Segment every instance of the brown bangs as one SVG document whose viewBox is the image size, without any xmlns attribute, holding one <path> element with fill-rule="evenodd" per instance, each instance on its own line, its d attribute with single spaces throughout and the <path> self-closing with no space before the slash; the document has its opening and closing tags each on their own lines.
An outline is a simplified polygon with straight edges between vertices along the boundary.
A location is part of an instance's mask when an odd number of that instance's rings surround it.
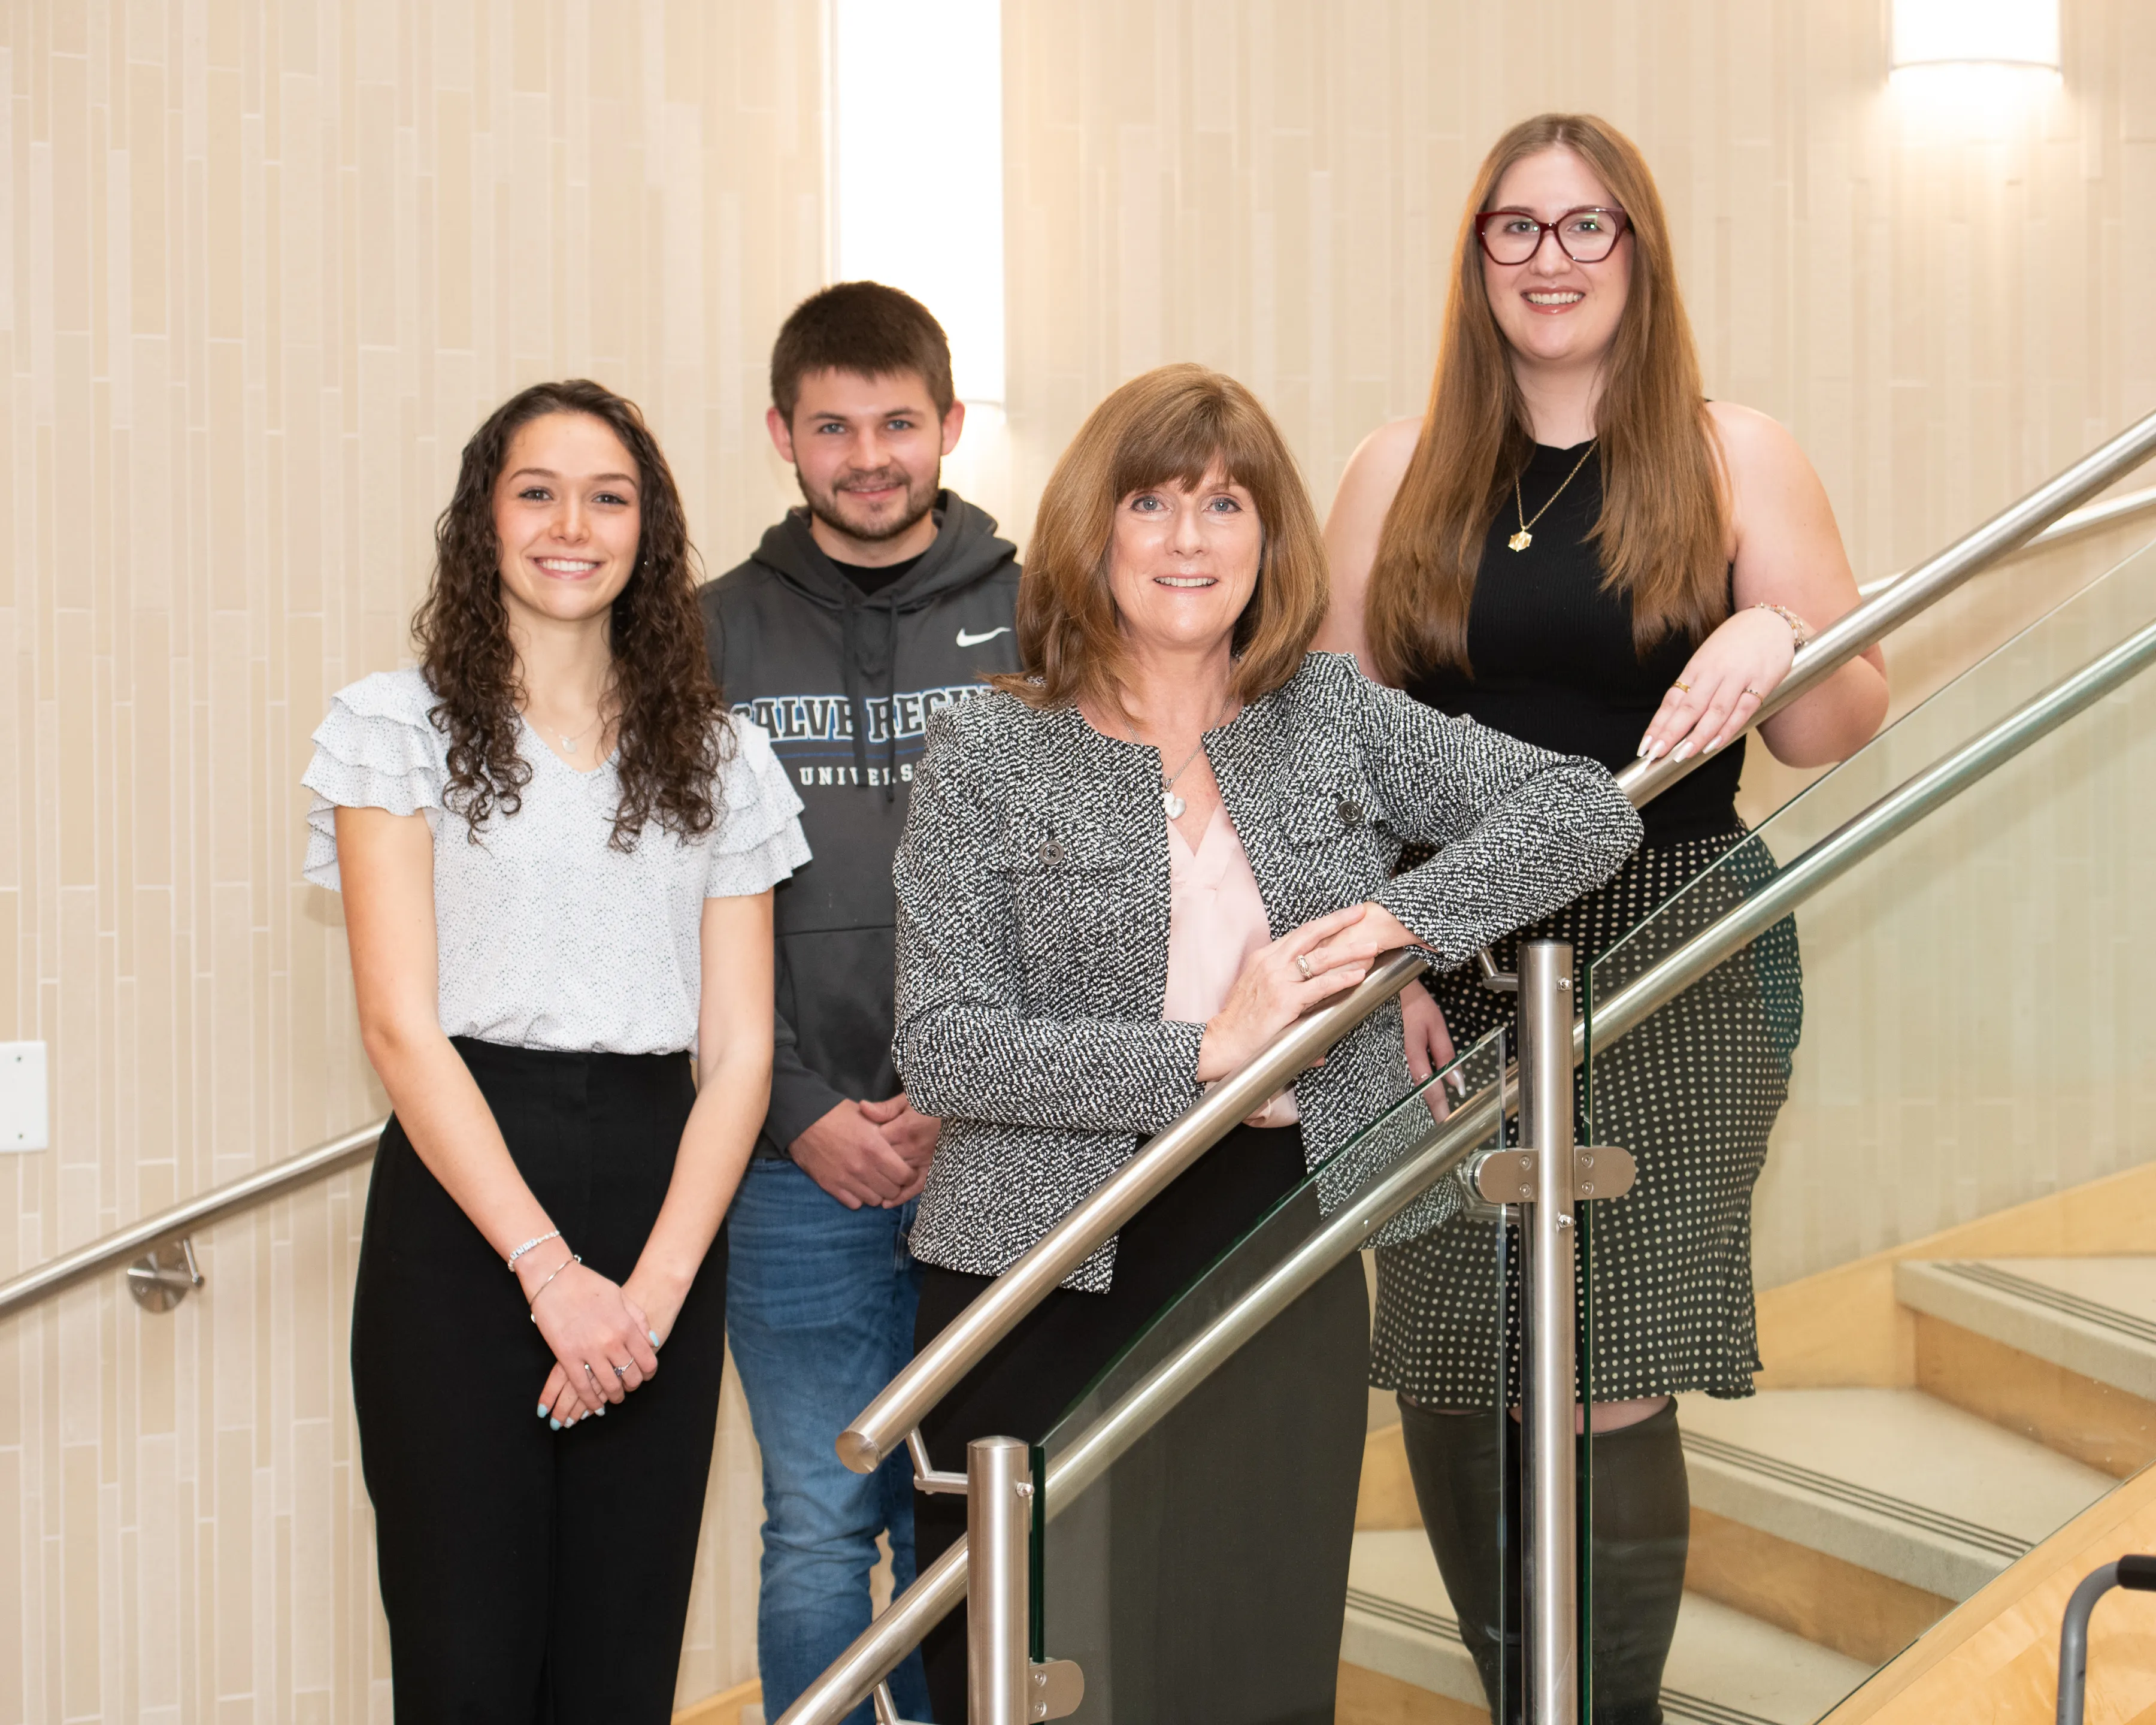
<svg viewBox="0 0 2156 1725">
<path fill-rule="evenodd" d="M 1112 704 L 1123 673 L 1123 644 L 1107 578 L 1115 510 L 1132 493 L 1172 483 L 1194 488 L 1216 470 L 1250 492 L 1265 535 L 1258 583 L 1235 629 L 1235 694 L 1247 704 L 1294 675 L 1325 614 L 1329 590 L 1317 519 L 1291 454 L 1275 423 L 1246 388 L 1224 374 L 1188 363 L 1163 367 L 1127 382 L 1096 407 L 1060 458 L 1042 495 L 1016 604 L 1022 673 L 992 680 L 1029 704 L 1044 707 L 1085 698 Z"/>
</svg>

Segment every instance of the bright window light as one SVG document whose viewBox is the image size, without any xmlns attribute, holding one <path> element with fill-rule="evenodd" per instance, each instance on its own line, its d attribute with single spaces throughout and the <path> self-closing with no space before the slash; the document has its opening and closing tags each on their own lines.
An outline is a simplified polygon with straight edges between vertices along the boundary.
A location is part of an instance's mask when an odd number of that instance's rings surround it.
<svg viewBox="0 0 2156 1725">
<path fill-rule="evenodd" d="M 913 294 L 938 318 L 951 338 L 956 391 L 968 403 L 1000 403 L 1004 397 L 1004 302 L 1000 0 L 831 0 L 833 280 L 876 280 Z"/>
<path fill-rule="evenodd" d="M 1896 70 L 1942 65 L 1992 65 L 2037 69 L 2056 73 L 2061 66 L 2059 0 L 1892 0 L 1892 66 Z"/>
</svg>

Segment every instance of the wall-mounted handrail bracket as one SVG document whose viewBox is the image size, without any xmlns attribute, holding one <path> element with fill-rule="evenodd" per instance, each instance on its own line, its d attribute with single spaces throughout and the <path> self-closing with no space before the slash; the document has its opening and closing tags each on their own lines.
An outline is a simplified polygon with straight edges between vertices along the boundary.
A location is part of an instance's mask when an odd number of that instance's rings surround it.
<svg viewBox="0 0 2156 1725">
<path fill-rule="evenodd" d="M 126 1271 L 126 1286 L 138 1306 L 152 1313 L 165 1313 L 177 1307 L 189 1292 L 205 1286 L 189 1235 L 175 1240 L 165 1242 L 130 1266 Z"/>
<path fill-rule="evenodd" d="M 908 1431 L 905 1443 L 914 1468 L 916 1489 L 925 1493 L 965 1494 L 968 1489 L 968 1476 L 963 1472 L 937 1470 L 933 1466 L 921 1430 L 917 1425 Z"/>
</svg>

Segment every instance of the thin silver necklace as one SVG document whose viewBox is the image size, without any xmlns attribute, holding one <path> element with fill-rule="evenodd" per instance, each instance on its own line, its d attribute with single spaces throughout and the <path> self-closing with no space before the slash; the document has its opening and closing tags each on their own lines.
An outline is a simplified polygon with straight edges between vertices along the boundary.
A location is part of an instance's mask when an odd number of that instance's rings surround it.
<svg viewBox="0 0 2156 1725">
<path fill-rule="evenodd" d="M 1169 821 L 1178 819 L 1187 809 L 1187 800 L 1174 793 L 1173 786 L 1194 762 L 1203 750 L 1204 732 L 1201 732 L 1198 744 L 1173 773 L 1166 776 L 1162 786 L 1161 800 Z M 1134 746 L 1146 746 L 1137 734 L 1134 723 L 1129 722 L 1127 716 L 1127 726 Z M 1225 714 L 1227 701 L 1224 696 L 1214 723 L 1205 730 L 1218 728 Z"/>
<path fill-rule="evenodd" d="M 573 734 L 554 733 L 559 737 L 559 747 L 563 752 L 573 754 L 579 742 L 602 722 L 603 718 L 603 702 L 593 719 Z M 529 722 L 531 716 L 527 708 L 525 716 Z"/>
</svg>

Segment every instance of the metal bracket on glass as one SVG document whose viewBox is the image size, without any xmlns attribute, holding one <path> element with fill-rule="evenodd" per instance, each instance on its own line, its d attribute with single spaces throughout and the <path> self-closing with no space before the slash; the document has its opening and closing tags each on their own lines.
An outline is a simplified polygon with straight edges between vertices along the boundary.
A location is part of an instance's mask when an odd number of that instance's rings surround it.
<svg viewBox="0 0 2156 1725">
<path fill-rule="evenodd" d="M 192 1250 L 191 1237 L 185 1236 L 159 1246 L 130 1266 L 126 1272 L 127 1287 L 136 1303 L 148 1312 L 162 1313 L 173 1310 L 190 1292 L 205 1285 Z"/>
<path fill-rule="evenodd" d="M 916 1488 L 922 1492 L 964 1495 L 969 1487 L 966 1473 L 934 1469 L 920 1430 L 916 1425 L 908 1432 L 906 1444 L 914 1467 Z"/>
<path fill-rule="evenodd" d="M 1534 1203 L 1540 1153 L 1532 1149 L 1492 1149 L 1470 1159 L 1466 1172 L 1471 1189 L 1486 1203 L 1498 1205 Z M 1573 1149 L 1573 1199 L 1580 1200 L 1621 1197 L 1630 1191 L 1636 1176 L 1636 1162 L 1629 1152 L 1614 1147 L 1582 1147 Z"/>
<path fill-rule="evenodd" d="M 1069 1660 L 1054 1660 L 1045 1661 L 1029 1661 L 1029 1719 L 1034 1722 L 1063 1718 L 1075 1712 L 1084 1698 L 1084 1680 L 1078 1663 Z"/>
</svg>

